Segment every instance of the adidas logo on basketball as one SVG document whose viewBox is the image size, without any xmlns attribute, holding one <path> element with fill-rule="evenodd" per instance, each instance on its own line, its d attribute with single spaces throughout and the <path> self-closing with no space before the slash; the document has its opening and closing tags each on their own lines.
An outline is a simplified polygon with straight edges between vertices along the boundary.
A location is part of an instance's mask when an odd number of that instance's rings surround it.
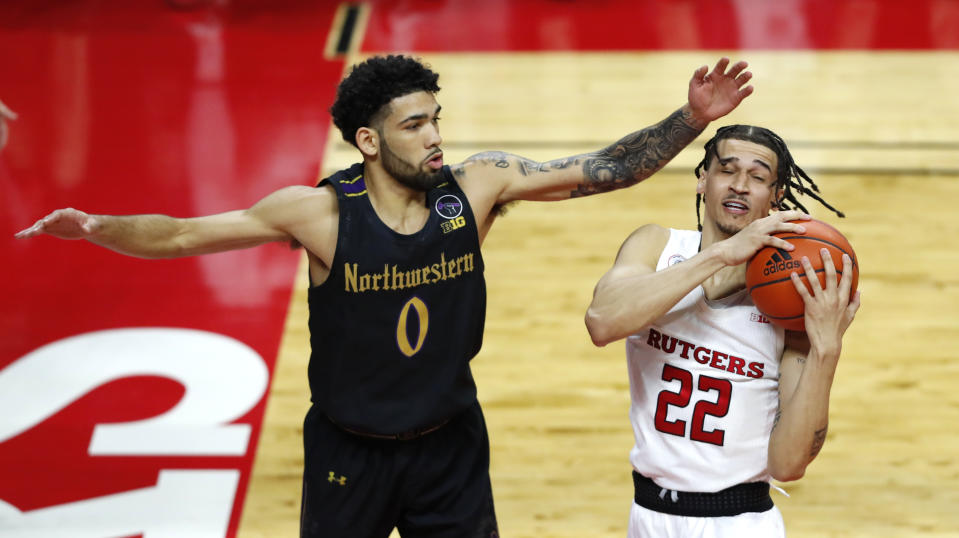
<svg viewBox="0 0 959 538">
<path fill-rule="evenodd" d="M 797 269 L 801 268 L 801 262 L 797 260 L 793 260 L 787 251 L 777 249 L 777 253 L 774 253 L 766 263 L 763 270 L 763 275 L 768 276 L 777 272 L 792 269 Z"/>
</svg>

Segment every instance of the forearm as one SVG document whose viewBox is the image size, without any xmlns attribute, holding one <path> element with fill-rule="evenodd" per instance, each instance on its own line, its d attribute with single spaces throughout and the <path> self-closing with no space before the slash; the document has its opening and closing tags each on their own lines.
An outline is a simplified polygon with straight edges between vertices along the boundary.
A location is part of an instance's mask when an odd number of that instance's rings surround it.
<svg viewBox="0 0 959 538">
<path fill-rule="evenodd" d="M 838 351 L 831 357 L 812 349 L 805 360 L 801 360 L 803 368 L 795 389 L 788 399 L 781 400 L 769 442 L 769 469 L 774 478 L 783 481 L 796 480 L 804 474 L 806 468 L 819 453 L 825 442 L 828 426 L 829 403 L 831 387 L 834 376 Z"/>
<path fill-rule="evenodd" d="M 162 215 L 151 214 L 126 216 L 92 215 L 94 219 L 91 232 L 85 239 L 93 243 L 126 255 L 143 258 L 169 258 L 187 255 L 183 245 L 178 240 L 186 228 L 185 220 Z"/>
<path fill-rule="evenodd" d="M 163 215 L 95 216 L 97 222 L 86 240 L 126 255 L 151 259 L 193 256 L 254 247 L 272 241 L 287 241 L 293 238 L 285 232 L 265 226 L 250 215 L 250 210 L 239 210 L 219 214 L 192 218 L 176 218 Z"/>
<path fill-rule="evenodd" d="M 586 324 L 594 344 L 601 346 L 633 334 L 664 315 L 689 292 L 719 270 L 726 266 L 716 248 L 708 248 L 690 259 L 660 271 L 636 274 L 609 273 L 598 283 L 586 315 Z"/>
<path fill-rule="evenodd" d="M 602 150 L 586 156 L 582 166 L 584 181 L 571 193 L 571 197 L 580 197 L 632 186 L 649 177 L 662 168 L 705 129 L 707 123 L 695 117 L 687 104 L 658 123 L 628 135 Z"/>
</svg>

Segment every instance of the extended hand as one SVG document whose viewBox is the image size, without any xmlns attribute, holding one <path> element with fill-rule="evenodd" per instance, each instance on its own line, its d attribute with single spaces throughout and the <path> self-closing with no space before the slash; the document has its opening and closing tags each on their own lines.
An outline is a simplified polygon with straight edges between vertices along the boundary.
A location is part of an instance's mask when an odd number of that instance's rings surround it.
<svg viewBox="0 0 959 538">
<path fill-rule="evenodd" d="M 786 241 L 771 234 L 782 232 L 789 232 L 804 233 L 805 229 L 799 224 L 788 222 L 794 220 L 805 220 L 811 217 L 800 210 L 776 211 L 768 216 L 754 221 L 734 235 L 716 244 L 720 249 L 723 262 L 730 267 L 744 263 L 763 247 L 769 246 L 785 250 L 793 250 L 795 247 Z"/>
<path fill-rule="evenodd" d="M 790 276 L 797 291 L 802 298 L 805 306 L 805 329 L 811 345 L 825 352 L 836 351 L 837 357 L 843 334 L 851 323 L 860 305 L 860 295 L 858 291 L 851 298 L 851 288 L 853 271 L 851 258 L 847 254 L 843 254 L 843 269 L 841 278 L 837 279 L 835 265 L 828 250 L 824 248 L 820 252 L 824 267 L 825 289 L 821 286 L 815 270 L 807 257 L 802 256 L 802 264 L 809 283 L 809 290 L 802 282 L 797 272 L 792 272 Z"/>
<path fill-rule="evenodd" d="M 729 59 L 724 57 L 719 60 L 713 70 L 707 74 L 708 66 L 703 66 L 695 71 L 689 84 L 688 103 L 694 117 L 704 125 L 727 114 L 739 105 L 739 103 L 753 92 L 753 86 L 744 86 L 752 77 L 752 73 L 745 70 L 748 65 L 745 61 L 736 62 L 727 73 L 726 68 L 729 63 Z"/>
<path fill-rule="evenodd" d="M 63 239 L 82 239 L 91 235 L 96 231 L 97 225 L 96 217 L 75 209 L 68 208 L 54 211 L 45 217 L 37 221 L 34 225 L 15 234 L 16 239 L 28 238 L 45 233 Z"/>
</svg>

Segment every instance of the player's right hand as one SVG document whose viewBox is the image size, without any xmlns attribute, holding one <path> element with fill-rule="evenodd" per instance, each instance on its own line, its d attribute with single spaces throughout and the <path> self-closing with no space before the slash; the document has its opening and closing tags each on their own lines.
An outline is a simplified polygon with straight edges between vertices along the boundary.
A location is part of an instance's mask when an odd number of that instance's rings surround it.
<svg viewBox="0 0 959 538">
<path fill-rule="evenodd" d="M 739 265 L 746 262 L 757 252 L 764 247 L 769 246 L 789 251 L 794 249 L 793 245 L 782 239 L 771 235 L 782 232 L 804 233 L 805 229 L 799 224 L 788 221 L 797 220 L 807 220 L 811 217 L 802 211 L 796 210 L 774 212 L 768 216 L 754 221 L 734 235 L 720 242 L 721 248 L 721 258 L 726 265 L 731 266 Z"/>
<path fill-rule="evenodd" d="M 20 239 L 30 238 L 42 234 L 48 234 L 63 239 L 82 239 L 91 236 L 97 229 L 97 220 L 96 216 L 71 208 L 57 210 L 37 221 L 34 225 L 15 234 L 15 238 Z"/>
</svg>

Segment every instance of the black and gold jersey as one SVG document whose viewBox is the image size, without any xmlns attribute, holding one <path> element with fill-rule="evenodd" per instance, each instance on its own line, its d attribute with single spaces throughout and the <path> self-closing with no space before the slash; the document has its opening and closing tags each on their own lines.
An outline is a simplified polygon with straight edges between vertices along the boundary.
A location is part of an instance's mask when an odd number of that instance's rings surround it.
<svg viewBox="0 0 959 538">
<path fill-rule="evenodd" d="M 362 164 L 356 164 L 321 181 L 335 188 L 339 206 L 339 228 L 334 258 L 328 280 L 308 290 L 312 354 L 308 371 L 313 404 L 339 424 L 366 433 L 391 435 L 433 426 L 468 408 L 477 398 L 469 363 L 481 347 L 485 320 L 486 300 L 483 260 L 480 251 L 477 226 L 469 202 L 446 165 L 442 170 L 447 181 L 428 191 L 426 199 L 431 214 L 422 230 L 406 236 L 389 228 L 376 215 L 366 190 Z"/>
</svg>

